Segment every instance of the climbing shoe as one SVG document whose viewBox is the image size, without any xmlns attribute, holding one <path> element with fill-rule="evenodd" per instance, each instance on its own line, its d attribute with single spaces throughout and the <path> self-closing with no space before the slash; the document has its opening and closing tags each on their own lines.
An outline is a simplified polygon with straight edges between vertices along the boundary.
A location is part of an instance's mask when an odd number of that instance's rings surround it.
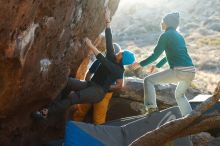
<svg viewBox="0 0 220 146">
<path fill-rule="evenodd" d="M 31 114 L 31 117 L 36 120 L 43 120 L 47 119 L 48 111 L 48 109 L 44 108 L 46 109 L 39 110 L 41 111 L 36 111 Z"/>
<path fill-rule="evenodd" d="M 158 111 L 160 110 L 156 107 L 157 108 L 146 108 L 147 113 L 150 114 Z"/>
</svg>

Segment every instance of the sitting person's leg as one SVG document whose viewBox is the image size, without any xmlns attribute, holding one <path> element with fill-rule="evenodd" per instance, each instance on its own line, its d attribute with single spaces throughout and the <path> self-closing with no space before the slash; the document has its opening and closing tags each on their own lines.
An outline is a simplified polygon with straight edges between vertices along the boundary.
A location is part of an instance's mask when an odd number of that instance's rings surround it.
<svg viewBox="0 0 220 146">
<path fill-rule="evenodd" d="M 93 122 L 95 124 L 101 124 L 105 123 L 106 119 L 106 116 L 108 108 L 109 103 L 112 96 L 113 92 L 109 92 L 105 94 L 105 96 L 100 102 L 93 104 Z M 91 107 L 92 105 L 90 104 L 77 104 L 76 107 L 76 109 L 73 114 L 73 120 L 75 121 L 79 121 L 77 122 L 83 121 L 87 113 Z"/>
<path fill-rule="evenodd" d="M 94 104 L 93 107 L 93 123 L 96 124 L 102 124 L 106 122 L 106 115 L 108 110 L 108 106 L 110 101 L 112 97 L 113 92 L 110 92 L 106 93 L 104 98 L 99 102 Z"/>
</svg>

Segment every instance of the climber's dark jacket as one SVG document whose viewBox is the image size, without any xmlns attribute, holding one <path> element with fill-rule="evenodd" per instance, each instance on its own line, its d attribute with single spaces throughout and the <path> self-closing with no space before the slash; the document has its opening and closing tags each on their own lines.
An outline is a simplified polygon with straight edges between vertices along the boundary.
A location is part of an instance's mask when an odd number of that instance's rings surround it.
<svg viewBox="0 0 220 146">
<path fill-rule="evenodd" d="M 48 111 L 50 115 L 50 113 L 54 113 L 59 111 L 63 111 L 71 105 L 73 104 L 86 103 L 96 103 L 102 100 L 106 92 L 108 92 L 110 85 L 120 78 L 123 78 L 124 68 L 122 64 L 120 63 L 116 63 L 116 60 L 113 47 L 111 30 L 112 29 L 108 28 L 105 30 L 106 40 L 106 44 L 107 48 L 106 57 L 104 57 L 101 53 L 96 56 L 97 60 L 101 63 L 97 69 L 94 73 L 94 75 L 91 80 L 92 81 L 84 81 L 78 80 L 74 78 L 69 78 L 65 88 L 64 88 L 59 97 L 61 99 L 56 101 L 48 107 Z"/>
</svg>

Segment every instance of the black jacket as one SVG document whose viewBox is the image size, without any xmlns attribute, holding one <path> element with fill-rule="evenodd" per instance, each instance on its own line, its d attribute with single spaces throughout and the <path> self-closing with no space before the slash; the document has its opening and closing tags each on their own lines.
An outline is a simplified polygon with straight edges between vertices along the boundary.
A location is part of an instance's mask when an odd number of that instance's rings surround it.
<svg viewBox="0 0 220 146">
<path fill-rule="evenodd" d="M 109 89 L 111 84 L 115 82 L 116 82 L 117 79 L 122 78 L 123 78 L 124 70 L 124 68 L 122 64 L 120 63 L 116 63 L 116 62 L 113 45 L 112 40 L 112 35 L 111 30 L 110 28 L 106 28 L 105 32 L 106 42 L 106 57 L 104 57 L 101 53 L 96 56 L 96 57 L 99 61 L 101 63 L 95 73 L 91 80 L 92 81 L 101 86 L 104 90 L 106 93 Z"/>
</svg>

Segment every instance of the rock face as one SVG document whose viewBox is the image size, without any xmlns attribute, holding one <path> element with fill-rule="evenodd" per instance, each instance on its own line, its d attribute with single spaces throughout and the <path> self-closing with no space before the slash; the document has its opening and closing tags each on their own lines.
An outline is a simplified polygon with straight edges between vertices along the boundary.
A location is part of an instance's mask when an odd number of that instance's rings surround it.
<svg viewBox="0 0 220 146">
<path fill-rule="evenodd" d="M 45 131 L 53 131 L 53 136 L 56 137 L 60 134 L 52 126 L 51 129 L 45 128 L 41 128 L 31 121 L 29 116 L 31 112 L 46 104 L 59 93 L 67 81 L 67 77 L 71 74 L 75 77 L 82 60 L 86 58 L 88 52 L 83 43 L 83 38 L 88 37 L 93 40 L 104 30 L 103 15 L 104 5 L 105 1 L 95 0 L 49 0 L 45 1 L 39 0 L 26 0 L 10 1 L 2 0 L 0 3 L 0 87 L 0 144 L 6 146 L 16 145 L 19 146 L 27 146 L 38 145 L 42 138 L 52 138 L 44 135 Z M 119 0 L 109 0 L 109 6 L 113 13 L 116 11 Z M 80 75 L 83 72 L 78 71 Z"/>
<path fill-rule="evenodd" d="M 196 146 L 204 146 L 208 144 L 208 142 L 214 139 L 214 137 L 212 137 L 209 133 L 203 132 L 200 133 L 192 136 L 193 145 Z"/>
<path fill-rule="evenodd" d="M 210 141 L 206 146 L 219 146 L 220 142 L 220 138 L 219 137 L 215 139 Z"/>
<path fill-rule="evenodd" d="M 127 98 L 131 100 L 143 102 L 144 93 L 143 86 L 143 80 L 138 78 L 127 78 L 126 77 L 124 85 L 125 83 L 124 89 L 120 91 L 120 97 Z M 175 84 L 157 84 L 159 85 L 155 85 L 155 87 L 157 94 L 157 99 L 158 101 L 168 105 L 175 105 L 176 103 L 174 92 L 175 92 L 176 86 Z M 189 99 L 191 99 L 200 93 L 200 91 L 196 89 L 190 88 L 189 88 L 186 93 L 186 97 Z"/>
</svg>

